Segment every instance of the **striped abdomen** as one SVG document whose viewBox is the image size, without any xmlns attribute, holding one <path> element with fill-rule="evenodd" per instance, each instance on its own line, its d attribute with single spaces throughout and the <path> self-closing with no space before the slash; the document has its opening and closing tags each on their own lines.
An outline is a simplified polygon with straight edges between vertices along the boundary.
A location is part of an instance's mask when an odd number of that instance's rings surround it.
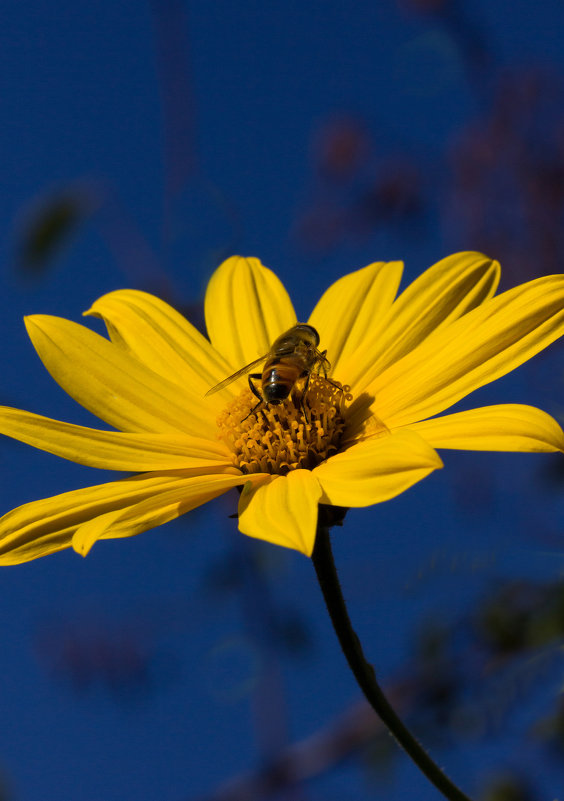
<svg viewBox="0 0 564 801">
<path fill-rule="evenodd" d="M 288 398 L 297 380 L 308 372 L 303 367 L 301 359 L 282 357 L 276 360 L 271 360 L 266 363 L 262 375 L 262 393 L 266 403 L 275 405 L 279 404 Z"/>
</svg>

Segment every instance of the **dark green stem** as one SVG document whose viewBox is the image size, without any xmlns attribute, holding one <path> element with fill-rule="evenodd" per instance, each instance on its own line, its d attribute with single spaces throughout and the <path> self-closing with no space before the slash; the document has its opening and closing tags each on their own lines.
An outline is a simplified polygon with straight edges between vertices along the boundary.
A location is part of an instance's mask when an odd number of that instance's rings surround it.
<svg viewBox="0 0 564 801">
<path fill-rule="evenodd" d="M 367 700 L 397 741 L 420 769 L 442 794 L 451 801 L 471 801 L 468 797 L 444 774 L 398 717 L 385 696 L 377 681 L 373 667 L 365 659 L 360 642 L 352 627 L 343 596 L 335 566 L 331 548 L 329 529 L 321 524 L 318 528 L 316 542 L 312 557 L 318 580 L 335 630 L 345 656 L 354 675 Z"/>
</svg>

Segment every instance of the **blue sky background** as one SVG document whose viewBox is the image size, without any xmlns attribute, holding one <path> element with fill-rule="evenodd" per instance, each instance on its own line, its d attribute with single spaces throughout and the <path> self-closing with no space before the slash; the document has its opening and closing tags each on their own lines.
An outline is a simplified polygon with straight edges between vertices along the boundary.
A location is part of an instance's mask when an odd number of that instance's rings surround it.
<svg viewBox="0 0 564 801">
<path fill-rule="evenodd" d="M 23 0 L 5 9 L 0 37 L 2 321 L 2 403 L 88 425 L 93 420 L 54 384 L 33 352 L 22 323 L 24 314 L 49 313 L 76 320 L 97 296 L 120 287 L 155 290 L 198 320 L 206 282 L 219 261 L 234 252 L 258 257 L 284 280 L 303 319 L 321 293 L 338 276 L 377 260 L 404 259 L 407 281 L 450 251 L 481 248 L 502 261 L 504 287 L 562 269 L 564 110 L 562 93 L 564 12 L 558 0 L 458 3 L 454 0 L 267 4 L 255 2 L 85 2 Z M 332 633 L 308 559 L 240 536 L 229 516 L 236 508 L 235 492 L 174 523 L 135 538 L 98 543 L 86 560 L 69 551 L 1 572 L 0 769 L 7 799 L 65 798 L 91 801 L 211 799 L 222 782 L 263 765 L 264 756 L 325 730 L 360 698 Z M 334 532 L 335 554 L 353 620 L 384 685 L 401 686 L 407 715 L 418 713 L 419 735 L 466 793 L 482 799 L 499 775 L 511 775 L 528 787 L 526 798 L 556 798 L 564 779 L 546 721 L 559 707 L 562 673 L 560 629 L 539 648 L 507 659 L 480 651 L 473 619 L 489 594 L 511 581 L 557 587 L 564 566 L 562 472 L 557 456 L 445 453 L 445 468 L 397 499 L 373 509 L 351 511 L 343 528 Z M 365 749 L 278 797 L 295 800 L 438 798 L 404 755 Z M 107 479 L 103 475 L 6 440 L 1 443 L 1 509 Z M 470 399 L 467 405 L 527 401 L 563 418 L 562 349 L 553 349 Z M 442 705 L 412 699 L 423 678 L 416 645 L 429 630 L 444 631 L 454 658 L 446 674 L 459 690 Z M 23 259 L 39 220 L 46 220 L 63 197 L 80 219 L 49 259 Z"/>
</svg>

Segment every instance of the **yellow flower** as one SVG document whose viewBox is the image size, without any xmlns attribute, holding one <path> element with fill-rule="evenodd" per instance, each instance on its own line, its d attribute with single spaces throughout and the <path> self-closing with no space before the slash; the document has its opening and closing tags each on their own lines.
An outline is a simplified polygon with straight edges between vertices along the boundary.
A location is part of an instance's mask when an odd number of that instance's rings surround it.
<svg viewBox="0 0 564 801">
<path fill-rule="evenodd" d="M 205 312 L 209 341 L 172 308 L 152 295 L 133 290 L 114 291 L 97 300 L 87 314 L 103 318 L 111 341 L 72 321 L 41 315 L 26 318 L 28 334 L 47 370 L 69 395 L 117 431 L 105 431 L 77 426 L 7 407 L 0 408 L 0 432 L 61 457 L 93 467 L 132 472 L 133 476 L 25 504 L 0 518 L 0 564 L 15 564 L 70 547 L 85 555 L 97 539 L 131 536 L 166 522 L 236 487 L 242 488 L 239 504 L 239 529 L 245 534 L 311 554 L 314 544 L 319 503 L 343 507 L 363 507 L 392 498 L 443 465 L 434 448 L 549 452 L 564 450 L 564 433 L 553 417 L 533 407 L 513 404 L 486 407 L 437 416 L 474 390 L 511 371 L 564 333 L 564 276 L 544 276 L 495 297 L 500 266 L 479 253 L 458 253 L 435 264 L 396 298 L 402 270 L 400 262 L 376 263 L 340 279 L 325 292 L 307 322 L 317 330 L 331 365 L 328 376 L 312 374 L 307 392 L 301 379 L 287 402 L 247 415 L 257 402 L 244 376 L 205 398 L 206 392 L 234 372 L 268 352 L 275 338 L 298 322 L 290 298 L 276 275 L 252 258 L 230 257 L 212 276 L 205 297 Z"/>
</svg>

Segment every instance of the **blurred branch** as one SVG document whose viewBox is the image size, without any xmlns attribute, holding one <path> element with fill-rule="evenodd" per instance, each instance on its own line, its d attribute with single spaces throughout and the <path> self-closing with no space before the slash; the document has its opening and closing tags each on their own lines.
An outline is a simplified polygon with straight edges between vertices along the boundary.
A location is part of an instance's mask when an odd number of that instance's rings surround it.
<svg viewBox="0 0 564 801">
<path fill-rule="evenodd" d="M 254 772 L 244 773 L 231 779 L 207 796 L 202 797 L 197 801 L 258 801 L 295 786 L 307 779 L 311 779 L 332 769 L 371 742 L 377 735 L 386 733 L 386 728 L 366 702 L 360 701 L 324 728 L 310 736 L 281 750 L 276 757 Z M 398 683 L 388 691 L 396 707 L 407 706 L 407 699 L 402 686 Z"/>
<path fill-rule="evenodd" d="M 151 0 L 155 30 L 157 66 L 161 99 L 164 136 L 165 196 L 165 206 L 169 205 L 174 197 L 181 193 L 189 178 L 197 171 L 196 120 L 195 102 L 189 64 L 189 41 L 187 31 L 187 21 L 185 5 L 177 0 Z"/>
<path fill-rule="evenodd" d="M 542 584 L 521 581 L 504 583 L 483 599 L 475 613 L 463 624 L 458 620 L 449 627 L 424 627 L 415 649 L 414 661 L 401 671 L 402 677 L 387 687 L 386 694 L 395 708 L 404 716 L 408 715 L 414 725 L 445 747 L 444 734 L 476 738 L 498 730 L 511 709 L 522 709 L 524 695 L 533 692 L 561 671 L 560 645 L 564 636 L 564 589 L 561 582 Z M 345 760 L 367 751 L 378 736 L 387 735 L 387 730 L 368 704 L 361 700 L 326 726 L 308 737 L 284 748 L 255 771 L 240 773 L 197 801 L 257 801 L 271 797 L 334 769 Z M 484 791 L 483 798 L 507 801 L 541 798 L 527 785 L 527 776 L 510 776 L 509 786 L 494 776 Z M 532 732 L 547 754 L 561 753 L 563 704 L 552 719 L 539 719 Z"/>
</svg>

